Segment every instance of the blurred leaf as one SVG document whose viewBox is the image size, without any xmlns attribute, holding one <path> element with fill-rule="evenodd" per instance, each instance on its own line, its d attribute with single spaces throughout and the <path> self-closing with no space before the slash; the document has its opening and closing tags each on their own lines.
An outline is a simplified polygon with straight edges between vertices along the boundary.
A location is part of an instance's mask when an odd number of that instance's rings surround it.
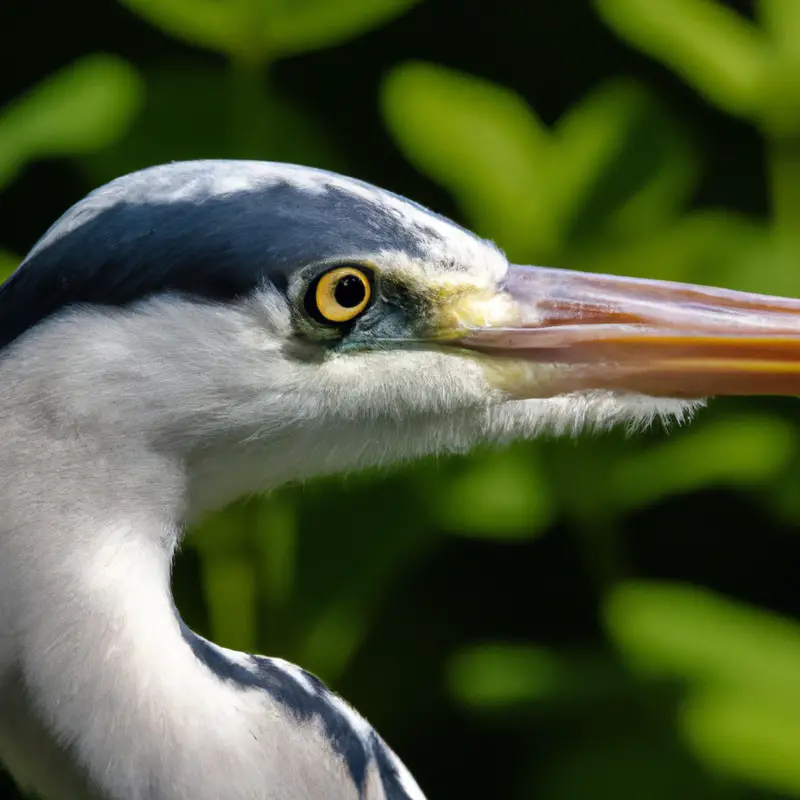
<svg viewBox="0 0 800 800">
<path fill-rule="evenodd" d="M 265 36 L 270 52 L 276 52 L 282 56 L 313 50 L 342 43 L 379 26 L 399 16 L 421 0 L 281 0 L 272 2 L 265 23 Z"/>
<path fill-rule="evenodd" d="M 608 490 L 609 465 L 616 462 L 621 452 L 630 447 L 639 449 L 641 440 L 633 439 L 622 430 L 617 429 L 601 436 L 588 435 L 582 436 L 579 442 L 563 438 L 541 443 L 546 449 L 546 470 L 552 482 L 552 491 L 562 517 L 572 525 L 575 530 L 606 529 L 617 516 L 617 500 Z"/>
<path fill-rule="evenodd" d="M 387 126 L 406 157 L 422 172 L 452 191 L 479 232 L 500 242 L 513 259 L 534 249 L 547 253 L 557 247 L 559 233 L 549 212 L 553 170 L 554 146 L 547 131 L 521 98 L 509 90 L 480 79 L 435 65 L 411 62 L 391 71 L 382 88 L 382 108 Z"/>
<path fill-rule="evenodd" d="M 514 261 L 539 261 L 557 257 L 569 241 L 580 240 L 600 230 L 617 237 L 644 235 L 667 222 L 688 199 L 698 179 L 697 157 L 685 134 L 645 89 L 628 81 L 609 81 L 569 110 L 550 134 L 529 107 L 513 92 L 483 80 L 430 64 L 408 63 L 394 70 L 384 82 L 382 100 L 385 121 L 402 152 L 420 170 L 451 191 L 473 225 L 480 233 L 497 241 Z"/>
<path fill-rule="evenodd" d="M 379 480 L 372 474 L 353 476 L 343 485 L 340 480 L 321 480 L 307 487 L 297 494 L 302 511 L 300 524 L 303 531 L 298 562 L 298 592 L 293 602 L 294 620 L 293 659 L 334 683 L 354 657 L 395 585 L 438 542 L 419 496 L 418 482 L 429 486 L 431 465 L 423 463 L 410 471 Z"/>
<path fill-rule="evenodd" d="M 243 500 L 232 504 L 205 517 L 189 531 L 189 542 L 204 555 L 211 557 L 215 555 L 231 555 L 240 553 L 248 546 L 250 539 L 249 527 L 252 502 L 259 501 Z"/>
<path fill-rule="evenodd" d="M 704 426 L 695 428 L 633 457 L 622 458 L 611 467 L 610 484 L 613 494 L 626 509 L 652 504 L 669 496 L 712 486 L 730 485 L 746 487 L 768 481 L 787 468 L 797 447 L 797 433 L 792 425 L 778 418 L 749 415 L 715 420 Z"/>
<path fill-rule="evenodd" d="M 261 583 L 261 559 L 257 558 L 259 548 L 279 547 L 283 531 L 279 528 L 281 508 L 275 508 L 273 499 L 256 498 L 239 501 L 206 517 L 189 532 L 189 541 L 199 554 L 209 620 L 209 629 L 214 639 L 225 646 L 250 652 L 258 648 L 258 632 L 259 590 Z M 290 588 L 293 575 L 291 571 L 281 576 L 277 586 L 268 578 L 265 593 L 270 600 L 283 589 Z M 261 541 L 261 528 L 265 522 L 276 522 L 275 541 L 267 543 Z M 291 566 L 285 560 L 275 566 L 284 567 Z"/>
<path fill-rule="evenodd" d="M 327 681 L 334 681 L 338 679 L 354 656 L 367 634 L 374 617 L 372 603 L 378 602 L 380 598 L 375 591 L 366 591 L 371 596 L 369 600 L 364 597 L 364 589 L 368 588 L 357 582 L 349 584 L 332 603 L 321 609 L 307 631 L 300 649 L 302 663 L 313 665 L 314 671 L 325 676 Z"/>
<path fill-rule="evenodd" d="M 787 239 L 774 230 L 768 233 L 762 229 L 757 231 L 757 239 L 750 240 L 753 247 L 741 235 L 737 237 L 745 249 L 740 257 L 731 260 L 728 278 L 723 285 L 739 290 L 795 297 L 800 297 L 800 271 L 797 267 L 800 253 L 797 246 L 797 240 L 793 238 Z"/>
<path fill-rule="evenodd" d="M 764 79 L 772 65 L 769 43 L 761 31 L 735 12 L 716 0 L 595 0 L 600 14 L 615 31 L 633 45 L 662 61 L 719 106 L 732 113 L 744 115 L 752 114 L 760 105 Z"/>
<path fill-rule="evenodd" d="M 248 42 L 244 40 L 244 27 L 241 10 L 246 7 L 244 3 L 231 0 L 119 0 L 122 4 L 167 34 L 196 45 L 229 54 L 234 54 L 247 47 Z"/>
<path fill-rule="evenodd" d="M 423 465 L 382 482 L 367 474 L 353 477 L 344 487 L 339 480 L 318 480 L 308 487 L 286 489 L 276 495 L 238 502 L 214 514 L 192 529 L 189 540 L 200 555 L 211 631 L 224 645 L 251 648 L 256 641 L 258 650 L 279 655 L 307 667 L 331 683 L 338 680 L 362 644 L 395 581 L 437 541 L 418 503 L 408 501 Z M 380 515 L 380 530 L 376 533 L 375 513 Z M 265 600 L 263 625 L 261 599 Z M 241 611 L 242 619 L 232 618 Z"/>
<path fill-rule="evenodd" d="M 552 653 L 542 648 L 499 644 L 484 644 L 456 654 L 449 665 L 448 676 L 451 691 L 458 700 L 468 706 L 477 708 L 507 706 L 539 699 L 553 693 L 560 681 L 559 659 Z"/>
<path fill-rule="evenodd" d="M 432 504 L 437 520 L 443 529 L 457 535 L 495 539 L 526 539 L 541 533 L 551 521 L 554 511 L 548 486 L 530 447 L 486 452 L 463 463 L 460 470 L 450 480 L 439 483 Z"/>
<path fill-rule="evenodd" d="M 783 269 L 773 258 L 766 232 L 742 216 L 719 210 L 706 210 L 684 215 L 662 229 L 635 238 L 631 236 L 612 242 L 598 241 L 571 256 L 570 265 L 574 268 L 632 276 L 701 283 L 745 290 L 759 283 L 763 291 L 772 291 L 771 286 L 784 286 L 800 277 L 796 271 Z"/>
<path fill-rule="evenodd" d="M 284 606 L 290 599 L 294 591 L 296 578 L 297 522 L 295 511 L 292 505 L 280 496 L 270 496 L 259 499 L 255 508 L 253 533 L 256 546 L 261 549 L 263 555 L 262 572 L 265 577 L 263 593 L 270 608 L 275 609 Z"/>
<path fill-rule="evenodd" d="M 202 558 L 203 580 L 206 590 L 210 629 L 214 640 L 224 646 L 249 652 L 256 650 L 258 641 L 256 616 L 257 612 L 256 581 L 253 562 L 243 554 L 217 555 Z"/>
<path fill-rule="evenodd" d="M 690 587 L 650 583 L 629 583 L 617 588 L 606 604 L 606 622 L 617 644 L 635 666 L 689 680 L 691 689 L 681 717 L 683 732 L 696 752 L 710 765 L 748 781 L 800 795 L 799 745 L 800 741 L 800 625 L 776 615 L 735 603 L 703 590 Z"/>
<path fill-rule="evenodd" d="M 1 281 L 8 277 L 17 267 L 21 260 L 17 257 L 7 251 L 0 249 L 0 281 Z"/>
<path fill-rule="evenodd" d="M 772 41 L 777 45 L 782 59 L 787 60 L 796 64 L 800 56 L 797 44 L 800 37 L 800 4 L 795 0 L 757 0 L 759 16 Z"/>
<path fill-rule="evenodd" d="M 608 599 L 605 608 L 606 625 L 617 645 L 633 664 L 659 674 L 666 674 L 704 685 L 726 686 L 739 691 L 768 689 L 777 696 L 800 705 L 800 625 L 776 615 L 727 600 L 708 591 L 688 586 L 650 582 L 630 582 L 620 586 Z"/>
<path fill-rule="evenodd" d="M 781 694 L 770 696 L 758 692 L 750 694 L 728 688 L 714 688 L 692 693 L 686 703 L 680 720 L 684 734 L 698 755 L 711 766 L 729 775 L 796 797 L 800 797 L 800 705 L 794 697 L 794 704 L 787 705 Z M 800 667 L 799 661 L 795 666 L 795 681 Z"/>
<path fill-rule="evenodd" d="M 522 706 L 527 711 L 532 704 L 540 705 L 557 703 L 560 711 L 569 705 L 584 709 L 589 702 L 608 699 L 630 690 L 628 677 L 616 665 L 603 656 L 589 654 L 563 653 L 537 646 L 487 642 L 460 650 L 451 659 L 447 669 L 447 676 L 450 692 L 457 701 L 475 710 L 513 710 Z"/>
<path fill-rule="evenodd" d="M 762 496 L 767 500 L 770 509 L 775 518 L 787 526 L 792 534 L 796 534 L 800 529 L 800 493 L 797 488 L 800 484 L 800 453 L 796 453 L 793 462 L 786 471 L 765 488 Z"/>
<path fill-rule="evenodd" d="M 166 33 L 193 44 L 256 63 L 338 44 L 368 31 L 398 16 L 420 0 L 120 0 L 123 4 Z"/>
<path fill-rule="evenodd" d="M 334 169 L 347 168 L 319 126 L 300 109 L 271 91 L 266 83 L 256 86 L 256 97 L 248 100 L 245 120 L 236 112 L 231 75 L 223 69 L 192 62 L 163 66 L 146 71 L 147 98 L 143 110 L 127 135 L 111 147 L 83 160 L 93 183 L 102 183 L 119 175 L 154 164 L 198 158 L 239 158 L 248 157 L 291 162 Z"/>
<path fill-rule="evenodd" d="M 558 142 L 558 167 L 555 187 L 564 220 L 572 226 L 572 239 L 585 237 L 595 228 L 608 227 L 619 237 L 644 236 L 654 227 L 662 225 L 686 203 L 696 186 L 699 170 L 698 158 L 684 131 L 646 89 L 633 82 L 613 80 L 603 84 L 573 106 L 559 121 L 554 132 Z"/>
<path fill-rule="evenodd" d="M 800 50 L 797 45 L 800 38 L 800 4 L 794 0 L 756 0 L 757 15 L 772 44 L 773 65 L 761 92 L 761 129 L 773 139 L 770 156 L 771 188 L 777 226 L 788 209 L 787 228 L 795 236 L 798 207 L 797 194 L 797 182 L 800 166 L 797 162 L 797 138 L 800 133 Z M 782 157 L 776 158 L 776 150 L 780 150 L 788 144 L 794 154 L 788 161 Z M 792 202 L 791 209 L 784 208 L 784 199 L 779 196 L 778 192 L 787 192 Z"/>
<path fill-rule="evenodd" d="M 59 71 L 7 106 L 0 113 L 0 187 L 11 181 L 17 172 L 27 161 L 38 158 L 88 153 L 106 147 L 125 132 L 139 108 L 142 94 L 142 86 L 138 75 L 130 65 L 116 56 L 98 54 L 86 57 Z"/>
</svg>

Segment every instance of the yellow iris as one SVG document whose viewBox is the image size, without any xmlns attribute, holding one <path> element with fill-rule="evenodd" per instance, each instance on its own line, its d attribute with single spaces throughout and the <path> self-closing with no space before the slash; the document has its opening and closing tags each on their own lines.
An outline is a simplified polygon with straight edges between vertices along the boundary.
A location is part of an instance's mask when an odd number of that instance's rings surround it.
<svg viewBox="0 0 800 800">
<path fill-rule="evenodd" d="M 321 276 L 317 283 L 315 295 L 315 304 L 318 312 L 325 320 L 335 323 L 349 322 L 364 310 L 369 301 L 372 289 L 369 278 L 363 271 L 355 267 L 338 267 Z"/>
</svg>

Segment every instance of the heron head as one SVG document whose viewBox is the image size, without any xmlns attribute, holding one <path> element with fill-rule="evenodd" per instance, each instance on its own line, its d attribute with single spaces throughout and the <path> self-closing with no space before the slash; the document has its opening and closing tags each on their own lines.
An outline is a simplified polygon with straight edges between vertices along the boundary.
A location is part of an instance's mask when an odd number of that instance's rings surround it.
<svg viewBox="0 0 800 800">
<path fill-rule="evenodd" d="M 51 228 L 0 292 L 0 343 L 7 358 L 23 359 L 27 373 L 44 383 L 34 402 L 49 406 L 47 419 L 100 436 L 134 439 L 180 458 L 196 474 L 197 496 L 228 499 L 254 478 L 267 485 L 313 474 L 392 462 L 438 452 L 463 452 L 478 444 L 533 436 L 544 429 L 571 431 L 618 422 L 641 423 L 660 415 L 681 416 L 710 394 L 800 394 L 800 302 L 692 286 L 509 264 L 499 248 L 423 207 L 367 184 L 319 170 L 257 162 L 206 161 L 160 166 L 122 178 L 88 195 Z"/>
</svg>

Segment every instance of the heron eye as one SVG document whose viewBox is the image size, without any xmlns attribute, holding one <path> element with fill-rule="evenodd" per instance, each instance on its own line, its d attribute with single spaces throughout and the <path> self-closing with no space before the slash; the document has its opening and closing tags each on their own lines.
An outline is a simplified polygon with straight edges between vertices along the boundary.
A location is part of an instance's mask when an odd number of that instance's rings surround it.
<svg viewBox="0 0 800 800">
<path fill-rule="evenodd" d="M 338 267 L 324 274 L 317 280 L 308 299 L 312 301 L 307 306 L 314 316 L 324 322 L 341 323 L 351 321 L 364 310 L 370 299 L 372 290 L 370 279 L 364 271 L 355 267 Z"/>
</svg>

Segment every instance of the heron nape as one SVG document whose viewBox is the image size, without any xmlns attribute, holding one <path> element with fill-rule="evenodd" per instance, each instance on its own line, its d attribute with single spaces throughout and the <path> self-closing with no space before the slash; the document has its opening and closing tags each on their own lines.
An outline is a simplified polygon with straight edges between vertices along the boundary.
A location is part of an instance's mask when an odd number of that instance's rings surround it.
<svg viewBox="0 0 800 800">
<path fill-rule="evenodd" d="M 422 206 L 363 182 L 303 166 L 243 161 L 198 161 L 157 166 L 119 178 L 78 202 L 49 229 L 0 291 L 0 759 L 20 785 L 49 800 L 417 800 L 424 796 L 409 772 L 369 724 L 313 675 L 285 661 L 226 650 L 198 636 L 183 623 L 172 600 L 169 569 L 184 528 L 206 512 L 243 495 L 299 479 L 535 436 L 540 433 L 685 417 L 708 395 L 800 394 L 800 301 L 689 285 L 509 264 L 499 248 Z"/>
</svg>

